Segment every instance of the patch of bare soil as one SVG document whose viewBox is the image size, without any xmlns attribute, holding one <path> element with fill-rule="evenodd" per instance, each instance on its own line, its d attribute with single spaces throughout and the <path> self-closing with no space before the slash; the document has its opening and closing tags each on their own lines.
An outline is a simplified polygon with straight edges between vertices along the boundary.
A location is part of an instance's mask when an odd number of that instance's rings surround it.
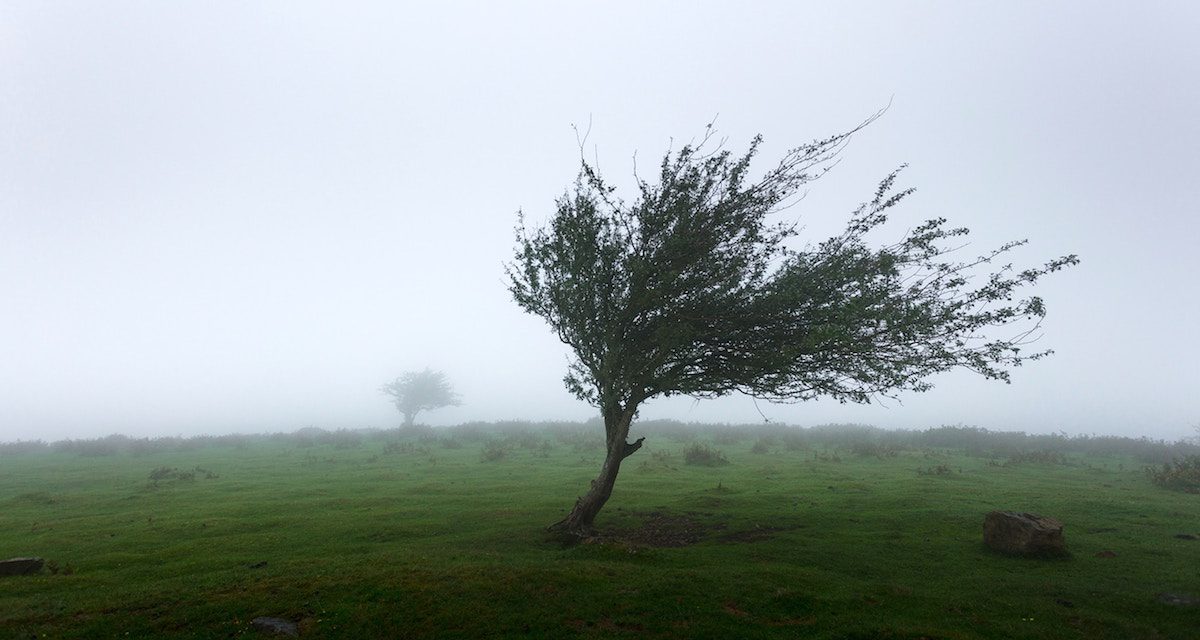
<svg viewBox="0 0 1200 640">
<path fill-rule="evenodd" d="M 682 514 L 672 514 L 659 511 L 636 514 L 641 517 L 643 521 L 641 526 L 634 529 L 615 530 L 602 533 L 601 537 L 628 543 L 654 547 L 682 547 L 700 542 L 713 527 L 701 521 L 697 516 L 712 515 L 693 512 Z"/>
<path fill-rule="evenodd" d="M 795 527 L 783 527 L 756 525 L 752 530 L 727 531 L 727 524 L 720 522 L 711 522 L 711 513 L 689 511 L 682 514 L 674 514 L 661 511 L 652 511 L 632 514 L 642 519 L 641 526 L 630 529 L 613 529 L 604 531 L 588 542 L 599 543 L 612 542 L 640 546 L 666 548 L 687 546 L 698 543 L 714 534 L 720 533 L 716 540 L 729 544 L 758 542 L 772 538 L 777 533 Z"/>
<path fill-rule="evenodd" d="M 745 530 L 735 531 L 722 535 L 717 539 L 721 542 L 731 544 L 736 543 L 748 543 L 764 541 L 772 538 L 778 533 L 789 529 L 785 527 L 765 526 L 757 525 L 754 528 Z"/>
</svg>

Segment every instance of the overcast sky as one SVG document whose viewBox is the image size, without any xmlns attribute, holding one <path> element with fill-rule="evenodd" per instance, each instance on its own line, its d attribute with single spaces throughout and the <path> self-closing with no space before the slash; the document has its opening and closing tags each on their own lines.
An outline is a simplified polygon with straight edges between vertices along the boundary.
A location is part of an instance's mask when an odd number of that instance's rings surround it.
<svg viewBox="0 0 1200 640">
<path fill-rule="evenodd" d="M 853 139 L 838 167 L 794 210 L 814 243 L 835 232 L 889 170 L 908 162 L 902 181 L 918 191 L 893 213 L 893 234 L 935 215 L 972 229 L 971 251 L 1029 237 L 1012 260 L 1031 266 L 1065 253 L 1079 253 L 1083 263 L 1038 285 L 1049 309 L 1041 343 L 1057 355 L 1016 370 L 1010 386 L 960 372 L 939 376 L 934 390 L 879 407 L 820 402 L 756 407 L 750 399 L 651 401 L 641 417 L 756 422 L 852 422 L 911 428 L 961 423 L 989 428 L 1181 437 L 1200 423 L 1198 204 L 1200 200 L 1200 3 L 1016 2 L 624 2 L 458 3 L 110 2 L 6 2 L 0 5 L 0 440 L 128 434 L 163 435 L 397 425 L 400 418 L 377 387 L 408 369 L 445 370 L 465 404 L 420 416 L 432 424 L 501 419 L 585 419 L 596 413 L 563 390 L 566 351 L 540 319 L 522 314 L 504 289 L 503 262 L 510 257 L 517 209 L 542 222 L 579 168 L 574 124 L 593 127 L 587 145 L 607 174 L 627 179 L 635 152 L 648 164 L 675 141 L 696 137 L 712 119 L 733 150 L 762 133 L 764 167 L 792 146 L 852 127 L 891 101 L 887 114 Z"/>
</svg>

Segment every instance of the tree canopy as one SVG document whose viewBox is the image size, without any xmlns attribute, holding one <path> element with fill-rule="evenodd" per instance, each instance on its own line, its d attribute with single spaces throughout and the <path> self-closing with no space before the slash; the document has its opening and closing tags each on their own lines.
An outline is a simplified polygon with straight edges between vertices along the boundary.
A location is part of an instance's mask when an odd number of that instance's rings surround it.
<svg viewBox="0 0 1200 640">
<path fill-rule="evenodd" d="M 519 213 L 515 258 L 507 267 L 510 291 L 520 308 L 543 318 L 575 355 L 565 379 L 568 390 L 602 410 L 609 442 L 609 458 L 597 483 L 610 486 L 620 460 L 638 448 L 624 441 L 638 406 L 649 398 L 679 394 L 710 398 L 737 392 L 776 401 L 799 401 L 825 396 L 845 402 L 867 402 L 904 390 L 927 391 L 931 374 L 962 367 L 991 379 L 1009 380 L 1010 369 L 1049 354 L 1050 350 L 1026 351 L 1047 309 L 1038 296 L 1018 297 L 1019 290 L 1077 261 L 1071 254 L 1022 271 L 998 261 L 1023 241 L 1011 242 L 972 258 L 957 259 L 968 231 L 937 217 L 910 228 L 892 242 L 871 242 L 884 228 L 890 210 L 913 192 L 897 186 L 899 168 L 882 179 L 871 199 L 855 207 L 843 232 L 816 244 L 797 247 L 798 222 L 780 215 L 794 203 L 803 187 L 827 171 L 855 130 L 795 147 L 761 176 L 750 171 L 762 139 L 756 136 L 741 156 L 713 144 L 711 128 L 702 141 L 665 153 L 654 182 L 637 177 L 635 199 L 626 203 L 586 159 L 572 188 L 559 198 L 547 226 L 530 228 Z M 581 504 L 607 501 L 607 493 L 595 483 L 562 526 L 577 531 L 589 529 L 596 510 L 577 518 Z"/>
<path fill-rule="evenodd" d="M 412 425 L 418 413 L 425 410 L 431 410 L 447 406 L 457 406 L 461 404 L 459 396 L 454 392 L 447 378 L 443 372 L 427 368 L 421 371 L 411 371 L 405 373 L 391 382 L 381 386 L 380 391 L 389 396 L 398 410 L 404 417 L 404 423 L 407 427 Z"/>
</svg>

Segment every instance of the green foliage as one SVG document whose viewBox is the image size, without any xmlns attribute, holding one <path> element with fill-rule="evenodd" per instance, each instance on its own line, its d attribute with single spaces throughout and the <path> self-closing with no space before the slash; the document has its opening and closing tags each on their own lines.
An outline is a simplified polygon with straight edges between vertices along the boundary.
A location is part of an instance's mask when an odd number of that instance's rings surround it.
<svg viewBox="0 0 1200 640">
<path fill-rule="evenodd" d="M 1168 462 L 1157 468 L 1148 466 L 1145 471 L 1154 484 L 1164 488 L 1193 493 L 1200 493 L 1200 455 L 1190 455 Z"/>
<path fill-rule="evenodd" d="M 719 396 L 738 391 L 775 400 L 802 400 L 824 396 L 861 403 L 900 390 L 927 390 L 929 375 L 962 366 L 989 378 L 1008 380 L 1008 369 L 1050 353 L 1022 351 L 1046 309 L 1040 297 L 1013 300 L 1019 291 L 1047 274 L 1078 262 L 1072 254 L 1020 272 L 1005 264 L 989 274 L 977 272 L 1024 242 L 1013 242 L 963 262 L 949 258 L 968 230 L 948 227 L 940 217 L 915 226 L 894 243 L 872 248 L 867 237 L 883 227 L 889 210 L 912 192 L 895 188 L 897 172 L 884 178 L 872 199 L 855 209 L 843 233 L 799 251 L 788 243 L 799 231 L 795 222 L 769 222 L 772 215 L 788 206 L 804 186 L 824 173 L 856 130 L 798 146 L 756 180 L 749 169 L 761 141 L 756 137 L 742 156 L 706 148 L 709 138 L 664 155 L 655 182 L 639 179 L 635 199 L 626 203 L 586 160 L 572 190 L 561 197 L 547 226 L 530 229 L 520 216 L 514 261 L 507 266 L 511 293 L 520 307 L 543 318 L 576 355 L 565 381 L 569 390 L 610 414 L 659 395 Z M 1024 319 L 1031 323 L 1008 337 L 983 338 L 986 333 Z"/>
<path fill-rule="evenodd" d="M 719 466 L 729 464 L 729 460 L 723 455 L 721 451 L 710 447 L 705 444 L 695 443 L 684 450 L 684 456 L 685 464 L 696 466 Z"/>
<path fill-rule="evenodd" d="M 759 438 L 754 444 L 751 449 L 751 453 L 762 455 L 770 452 L 771 448 L 775 443 L 774 438 Z"/>
<path fill-rule="evenodd" d="M 896 457 L 899 453 L 897 449 L 893 446 L 876 442 L 865 441 L 853 443 L 850 447 L 850 450 L 853 454 L 864 457 L 875 457 L 879 458 L 890 457 Z"/>
<path fill-rule="evenodd" d="M 480 458 L 481 462 L 498 462 L 508 458 L 508 449 L 500 441 L 491 441 L 486 443 L 482 450 Z"/>
<path fill-rule="evenodd" d="M 409 427 L 413 426 L 415 418 L 419 412 L 449 406 L 457 406 L 461 404 L 460 398 L 453 391 L 444 373 L 427 368 L 421 371 L 410 371 L 381 387 L 380 391 L 391 398 L 398 411 L 404 416 L 404 424 Z"/>
<path fill-rule="evenodd" d="M 160 482 L 169 481 L 183 481 L 188 482 L 193 481 L 198 477 L 205 479 L 217 479 L 219 476 L 210 470 L 197 466 L 190 470 L 186 471 L 171 467 L 164 466 L 160 466 L 151 471 L 149 475 L 149 479 L 154 487 L 160 486 Z"/>
<path fill-rule="evenodd" d="M 642 402 L 660 396 L 718 397 L 737 392 L 777 401 L 800 401 L 822 397 L 864 403 L 905 390 L 928 391 L 932 375 L 959 367 L 1008 382 L 1010 369 L 1051 352 L 1023 352 L 1046 312 L 1041 298 L 1017 296 L 1043 276 L 1079 262 L 1073 254 L 1016 272 L 1011 265 L 991 266 L 1025 241 L 1010 242 L 972 259 L 953 258 L 969 230 L 949 227 L 941 217 L 914 226 L 893 242 L 879 245 L 868 238 L 883 230 L 890 210 L 913 191 L 895 187 L 899 169 L 882 179 L 871 200 L 855 208 L 841 234 L 797 250 L 798 223 L 773 217 L 794 203 L 806 185 L 827 172 L 851 137 L 874 117 L 853 130 L 793 148 L 776 165 L 757 177 L 749 169 L 762 140 L 755 136 L 744 155 L 709 146 L 712 126 L 701 141 L 664 154 L 654 181 L 637 178 L 637 191 L 627 203 L 586 159 L 572 188 L 558 199 L 548 224 L 530 228 L 519 211 L 514 258 L 506 267 L 510 293 L 521 308 L 544 319 L 574 354 L 564 381 L 570 392 L 600 409 L 608 448 L 601 474 L 558 526 L 584 537 L 614 487 L 620 461 L 637 451 L 642 441 L 627 442 L 630 426 Z"/>
<path fill-rule="evenodd" d="M 1007 465 L 1028 463 L 1054 465 L 1066 465 L 1068 461 L 1065 455 L 1061 452 L 1049 451 L 1027 451 L 1017 453 L 1010 455 L 1005 463 Z"/>
</svg>

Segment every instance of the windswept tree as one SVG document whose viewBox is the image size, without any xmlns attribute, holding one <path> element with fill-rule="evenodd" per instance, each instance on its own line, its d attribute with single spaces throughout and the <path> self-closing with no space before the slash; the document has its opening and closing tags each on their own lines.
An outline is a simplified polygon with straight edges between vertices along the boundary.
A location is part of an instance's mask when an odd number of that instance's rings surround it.
<svg viewBox="0 0 1200 640">
<path fill-rule="evenodd" d="M 427 368 L 421 371 L 408 372 L 381 387 L 380 391 L 390 396 L 397 410 L 404 416 L 404 426 L 412 426 L 418 413 L 425 410 L 431 410 L 447 406 L 457 406 L 461 404 L 459 396 L 453 391 L 444 373 Z"/>
<path fill-rule="evenodd" d="M 955 259 L 968 229 L 947 227 L 945 218 L 932 219 L 880 244 L 889 211 L 913 190 L 896 188 L 898 170 L 885 177 L 871 199 L 854 209 L 843 232 L 819 243 L 796 248 L 797 223 L 777 215 L 796 201 L 803 187 L 827 171 L 848 140 L 858 129 L 793 148 L 775 166 L 755 177 L 750 168 L 761 141 L 757 136 L 741 156 L 713 146 L 711 126 L 702 141 L 666 153 L 652 182 L 636 176 L 636 198 L 626 203 L 585 158 L 574 186 L 556 201 L 556 210 L 545 227 L 530 228 L 519 212 L 514 260 L 506 266 L 510 291 L 520 308 L 543 318 L 574 354 L 564 381 L 570 392 L 601 410 L 608 451 L 598 476 L 565 518 L 550 528 L 581 536 L 592 532 L 594 519 L 611 494 L 622 461 L 641 447 L 644 437 L 628 443 L 629 430 L 641 404 L 651 398 L 676 395 L 710 398 L 738 392 L 773 401 L 801 401 L 821 397 L 862 404 L 903 391 L 928 391 L 930 375 L 960 367 L 1007 383 L 1011 367 L 1046 356 L 1051 351 L 1025 351 L 1046 311 L 1040 297 L 1018 297 L 1019 290 L 1077 261 L 1073 254 L 1022 271 L 996 262 L 1024 241 L 1011 242 L 971 259 Z"/>
</svg>

